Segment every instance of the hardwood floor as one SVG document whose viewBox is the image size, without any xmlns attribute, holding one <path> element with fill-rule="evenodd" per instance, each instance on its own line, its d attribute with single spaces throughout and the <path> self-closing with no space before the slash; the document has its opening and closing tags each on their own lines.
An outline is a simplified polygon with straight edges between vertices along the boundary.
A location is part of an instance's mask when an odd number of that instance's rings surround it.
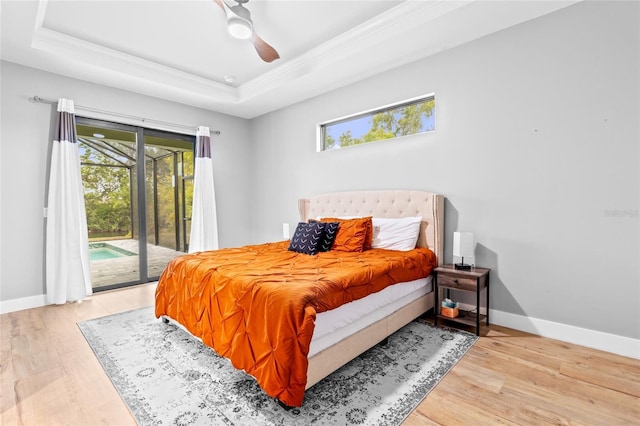
<svg viewBox="0 0 640 426">
<path fill-rule="evenodd" d="M 640 423 L 640 361 L 496 326 L 485 329 L 481 338 L 407 419 L 403 425 L 564 424 L 623 425 Z M 76 322 L 151 305 L 154 299 L 155 283 L 126 289 L 100 293 L 79 304 L 50 306 L 0 315 L 0 396 L 0 425 L 135 425 L 134 419 L 106 375 L 77 327 Z"/>
</svg>

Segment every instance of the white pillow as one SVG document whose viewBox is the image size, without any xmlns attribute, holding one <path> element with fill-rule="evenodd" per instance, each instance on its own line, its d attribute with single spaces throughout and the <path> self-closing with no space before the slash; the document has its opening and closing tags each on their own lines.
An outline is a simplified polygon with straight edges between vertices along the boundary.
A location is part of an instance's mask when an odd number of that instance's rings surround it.
<svg viewBox="0 0 640 426">
<path fill-rule="evenodd" d="M 373 237 L 372 248 L 380 248 L 394 250 L 407 251 L 415 248 L 418 239 L 422 217 L 390 218 L 379 218 L 373 217 Z"/>
</svg>

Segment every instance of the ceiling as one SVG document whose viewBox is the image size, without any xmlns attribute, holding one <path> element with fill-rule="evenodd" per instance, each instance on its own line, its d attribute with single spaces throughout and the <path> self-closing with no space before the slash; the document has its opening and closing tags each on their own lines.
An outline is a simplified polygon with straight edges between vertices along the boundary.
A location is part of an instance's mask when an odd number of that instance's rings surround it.
<svg viewBox="0 0 640 426">
<path fill-rule="evenodd" d="M 271 63 L 262 62 L 249 41 L 232 38 L 227 31 L 224 11 L 212 0 L 82 0 L 31 0 L 13 1 L 1 0 L 1 59 L 63 75 L 245 118 L 252 118 L 390 69 L 400 66 L 565 7 L 580 0 L 541 1 L 537 0 L 478 0 L 462 1 L 440 0 L 251 0 L 245 6 L 250 10 L 256 33 L 279 52 L 280 58 Z M 233 82 L 224 81 L 226 76 L 233 76 Z"/>
</svg>

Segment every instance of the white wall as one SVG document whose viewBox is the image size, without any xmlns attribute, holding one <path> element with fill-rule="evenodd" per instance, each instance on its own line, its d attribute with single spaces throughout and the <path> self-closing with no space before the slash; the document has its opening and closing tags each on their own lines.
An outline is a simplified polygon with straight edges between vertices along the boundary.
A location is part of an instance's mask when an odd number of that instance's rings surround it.
<svg viewBox="0 0 640 426">
<path fill-rule="evenodd" d="M 55 108 L 48 105 L 28 102 L 28 98 L 35 95 L 50 99 L 69 98 L 79 105 L 196 127 L 202 124 L 221 131 L 219 136 L 213 136 L 213 157 L 220 246 L 225 247 L 242 245 L 250 243 L 250 231 L 247 225 L 250 221 L 249 199 L 246 195 L 251 191 L 251 168 L 248 160 L 250 149 L 248 122 L 242 119 L 68 78 L 2 61 L 1 66 L 1 94 L 0 189 L 1 214 L 0 221 L 0 301 L 34 297 L 44 294 L 43 263 L 44 226 L 43 212 L 47 174 L 48 148 L 50 144 L 51 114 Z"/>
<path fill-rule="evenodd" d="M 536 319 L 636 339 L 640 338 L 639 215 L 639 65 L 638 2 L 584 2 L 445 52 L 253 120 L 251 124 L 254 168 L 253 238 L 255 242 L 281 239 L 282 222 L 298 222 L 296 199 L 316 193 L 363 189 L 424 189 L 446 195 L 445 260 L 451 262 L 452 234 L 455 230 L 474 232 L 477 241 L 476 264 L 491 268 L 491 308 L 507 317 Z M 436 93 L 436 132 L 324 153 L 316 153 L 315 126 L 320 122 L 431 92 Z"/>
</svg>

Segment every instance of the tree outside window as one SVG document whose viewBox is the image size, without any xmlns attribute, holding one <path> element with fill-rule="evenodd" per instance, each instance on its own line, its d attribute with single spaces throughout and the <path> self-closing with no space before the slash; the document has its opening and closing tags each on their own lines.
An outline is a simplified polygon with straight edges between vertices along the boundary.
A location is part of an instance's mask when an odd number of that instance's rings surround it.
<svg viewBox="0 0 640 426">
<path fill-rule="evenodd" d="M 362 144 L 432 131 L 435 129 L 435 95 L 426 96 L 375 110 L 362 113 L 325 123 L 320 125 L 320 135 L 321 139 L 320 150 L 332 150 Z"/>
</svg>

